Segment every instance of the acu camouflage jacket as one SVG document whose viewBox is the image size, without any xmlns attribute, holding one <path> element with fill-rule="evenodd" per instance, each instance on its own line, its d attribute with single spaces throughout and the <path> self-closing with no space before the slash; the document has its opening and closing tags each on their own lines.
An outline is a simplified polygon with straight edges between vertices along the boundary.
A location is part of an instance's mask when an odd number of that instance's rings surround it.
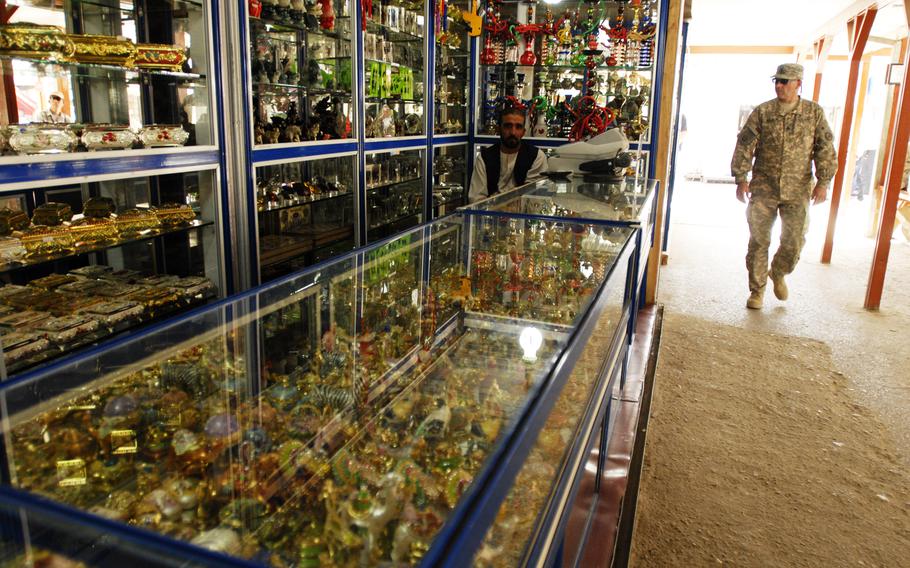
<svg viewBox="0 0 910 568">
<path fill-rule="evenodd" d="M 833 144 L 833 136 L 822 109 L 818 104 L 799 98 L 795 108 L 789 113 L 781 114 L 780 103 L 775 99 L 763 103 L 754 109 L 739 135 L 731 165 L 731 169 L 737 183 L 747 182 L 749 170 L 753 171 L 750 190 L 756 196 L 777 197 L 783 201 L 809 198 L 812 188 L 812 163 L 815 163 L 815 175 L 820 185 L 827 186 L 837 171 L 837 157 Z"/>
</svg>

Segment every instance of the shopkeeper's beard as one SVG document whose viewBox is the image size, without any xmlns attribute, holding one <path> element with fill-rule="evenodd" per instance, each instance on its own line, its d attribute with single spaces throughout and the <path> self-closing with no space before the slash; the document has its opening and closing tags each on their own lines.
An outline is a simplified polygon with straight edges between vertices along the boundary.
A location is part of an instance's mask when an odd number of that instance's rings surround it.
<svg viewBox="0 0 910 568">
<path fill-rule="evenodd" d="M 509 149 L 515 149 L 519 147 L 520 141 L 519 137 L 513 136 L 502 137 L 502 145 Z"/>
</svg>

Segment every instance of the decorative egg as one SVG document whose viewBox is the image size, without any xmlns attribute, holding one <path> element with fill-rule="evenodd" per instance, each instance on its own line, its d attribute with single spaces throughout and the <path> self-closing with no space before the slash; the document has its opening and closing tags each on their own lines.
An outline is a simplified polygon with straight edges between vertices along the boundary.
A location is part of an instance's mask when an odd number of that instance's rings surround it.
<svg viewBox="0 0 910 568">
<path fill-rule="evenodd" d="M 235 417 L 226 413 L 222 413 L 213 416 L 207 421 L 204 429 L 206 434 L 211 438 L 219 439 L 231 437 L 239 431 L 239 424 Z"/>
<path fill-rule="evenodd" d="M 123 395 L 109 399 L 104 408 L 104 415 L 107 417 L 125 416 L 137 410 L 139 405 L 135 397 L 128 395 Z"/>
</svg>

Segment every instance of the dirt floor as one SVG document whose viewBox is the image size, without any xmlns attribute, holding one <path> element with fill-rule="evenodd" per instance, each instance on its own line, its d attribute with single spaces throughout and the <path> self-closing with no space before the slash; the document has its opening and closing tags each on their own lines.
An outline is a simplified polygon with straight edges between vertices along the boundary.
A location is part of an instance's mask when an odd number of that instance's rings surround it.
<svg viewBox="0 0 910 568">
<path fill-rule="evenodd" d="M 815 340 L 735 327 L 669 311 L 665 316 L 636 518 L 631 565 L 636 566 L 884 566 L 910 566 L 910 473 L 889 429 L 851 387 L 852 381 L 837 370 L 829 345 Z"/>
</svg>

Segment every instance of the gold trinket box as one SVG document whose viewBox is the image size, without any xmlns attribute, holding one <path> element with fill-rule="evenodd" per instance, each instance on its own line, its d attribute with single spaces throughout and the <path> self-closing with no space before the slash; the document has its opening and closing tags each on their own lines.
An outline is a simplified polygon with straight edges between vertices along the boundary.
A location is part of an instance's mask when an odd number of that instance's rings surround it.
<svg viewBox="0 0 910 568">
<path fill-rule="evenodd" d="M 52 274 L 50 275 L 32 280 L 28 285 L 32 287 L 48 291 L 53 290 L 61 286 L 78 281 L 75 276 L 58 274 Z"/>
<path fill-rule="evenodd" d="M 14 237 L 7 237 L 3 238 L 0 238 L 0 265 L 5 264 L 14 264 L 19 262 L 25 256 L 26 251 L 19 239 Z"/>
<path fill-rule="evenodd" d="M 153 287 L 144 289 L 134 292 L 128 296 L 128 300 L 137 302 L 144 305 L 149 311 L 154 312 L 161 309 L 170 307 L 178 302 L 178 297 L 172 290 L 161 287 Z"/>
<path fill-rule="evenodd" d="M 37 226 L 42 225 L 50 227 L 55 227 L 71 220 L 73 216 L 71 208 L 68 204 L 54 202 L 50 202 L 39 206 L 35 210 L 32 217 L 32 223 Z"/>
<path fill-rule="evenodd" d="M 147 210 L 133 209 L 129 209 L 119 214 L 116 221 L 117 228 L 122 238 L 134 238 L 146 232 L 151 232 L 158 231 L 161 227 L 161 222 L 157 216 L 152 212 Z"/>
<path fill-rule="evenodd" d="M 144 312 L 144 307 L 136 302 L 128 301 L 109 301 L 96 304 L 83 310 L 81 312 L 95 319 L 107 327 L 114 327 L 125 322 L 131 324 L 136 322 L 140 319 Z"/>
<path fill-rule="evenodd" d="M 46 335 L 49 340 L 58 344 L 65 344 L 73 341 L 80 337 L 93 332 L 97 330 L 99 326 L 98 322 L 92 319 L 86 317 L 75 315 L 68 316 L 48 318 L 35 327 L 36 330 Z"/>
<path fill-rule="evenodd" d="M 53 257 L 72 253 L 76 246 L 68 227 L 51 227 L 40 225 L 31 228 L 23 232 L 20 238 L 26 250 L 26 257 L 30 259 Z"/>
<path fill-rule="evenodd" d="M 73 59 L 80 63 L 114 65 L 133 69 L 136 52 L 135 46 L 128 38 L 97 35 L 67 34 L 73 46 Z"/>
<path fill-rule="evenodd" d="M 176 45 L 143 43 L 136 44 L 136 53 L 134 61 L 136 67 L 146 69 L 154 69 L 167 70 L 177 72 L 181 71 L 183 65 L 187 60 L 185 48 Z"/>
<path fill-rule="evenodd" d="M 5 236 L 10 235 L 12 231 L 20 231 L 26 229 L 31 223 L 25 212 L 8 208 L 0 209 L 0 236 Z"/>
<path fill-rule="evenodd" d="M 70 274 L 85 278 L 99 278 L 107 275 L 113 272 L 113 268 L 106 265 L 89 265 L 68 271 Z"/>
<path fill-rule="evenodd" d="M 163 226 L 168 228 L 188 225 L 196 219 L 196 214 L 189 206 L 171 203 L 166 203 L 157 208 L 153 209 L 155 214 Z"/>
<path fill-rule="evenodd" d="M 83 212 L 86 217 L 91 218 L 110 218 L 114 213 L 116 209 L 116 206 L 113 199 L 108 197 L 92 197 L 83 203 Z"/>
<path fill-rule="evenodd" d="M 49 341 L 40 334 L 29 332 L 14 332 L 4 335 L 1 340 L 3 347 L 3 356 L 5 361 L 8 365 L 16 363 L 37 355 L 48 349 L 50 345 Z"/>
<path fill-rule="evenodd" d="M 35 325 L 49 318 L 49 314 L 45 312 L 28 310 L 17 311 L 0 318 L 0 328 L 10 330 L 16 330 Z"/>
<path fill-rule="evenodd" d="M 77 248 L 88 248 L 112 243 L 116 241 L 118 236 L 116 224 L 110 219 L 104 218 L 90 218 L 86 217 L 73 222 L 70 228 Z"/>
<path fill-rule="evenodd" d="M 51 61 L 65 61 L 70 59 L 74 52 L 74 45 L 67 35 L 58 27 L 28 23 L 0 24 L 0 54 Z"/>
</svg>

